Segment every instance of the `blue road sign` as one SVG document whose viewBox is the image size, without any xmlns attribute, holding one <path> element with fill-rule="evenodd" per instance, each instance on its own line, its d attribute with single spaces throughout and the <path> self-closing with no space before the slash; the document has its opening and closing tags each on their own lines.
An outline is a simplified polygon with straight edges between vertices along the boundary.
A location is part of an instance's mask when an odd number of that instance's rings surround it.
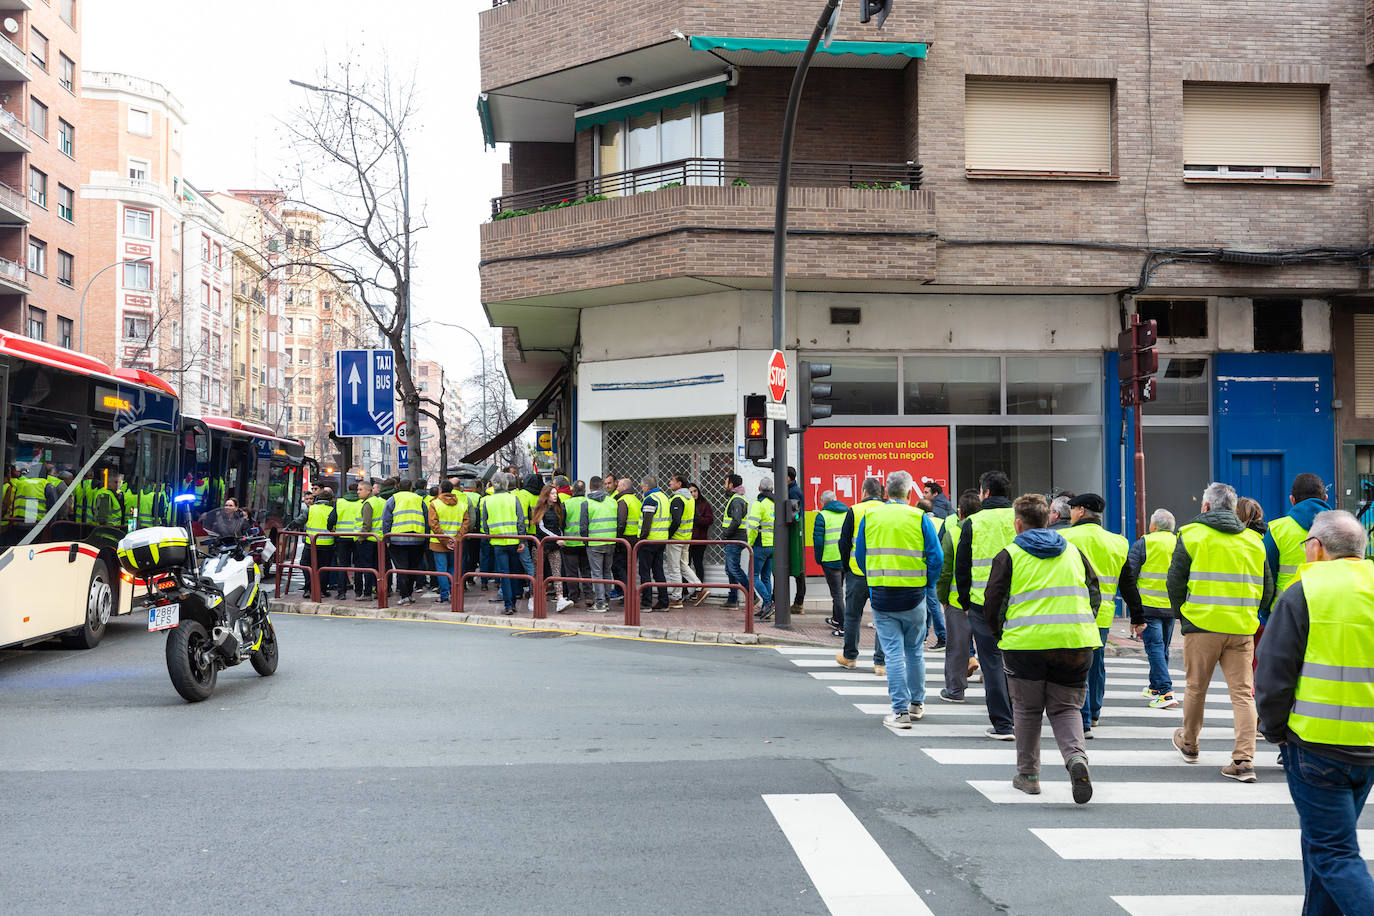
<svg viewBox="0 0 1374 916">
<path fill-rule="evenodd" d="M 394 353 L 390 350 L 338 350 L 336 354 L 336 402 L 337 434 L 341 436 L 387 436 L 393 434 L 395 421 L 394 386 Z"/>
<path fill-rule="evenodd" d="M 407 470 L 409 465 L 408 458 L 408 446 L 398 446 L 398 464 L 400 470 Z"/>
</svg>

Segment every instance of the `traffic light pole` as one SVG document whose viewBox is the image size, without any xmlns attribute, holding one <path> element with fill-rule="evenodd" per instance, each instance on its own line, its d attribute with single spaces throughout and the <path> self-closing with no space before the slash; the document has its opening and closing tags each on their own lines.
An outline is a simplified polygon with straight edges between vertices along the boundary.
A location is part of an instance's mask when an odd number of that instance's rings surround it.
<svg viewBox="0 0 1374 916">
<path fill-rule="evenodd" d="M 842 0 L 827 0 L 794 75 L 783 123 L 775 212 L 772 291 L 773 349 L 785 352 L 785 268 L 790 174 L 795 124 L 805 80 L 816 49 Z M 788 421 L 784 419 L 773 422 L 773 459 L 775 511 L 774 530 L 774 582 L 775 626 L 785 629 L 790 628 L 791 582 L 789 576 L 791 560 L 787 513 L 787 480 L 789 429 Z"/>
<path fill-rule="evenodd" d="M 1142 537 L 1147 533 L 1148 523 L 1146 512 L 1145 460 L 1143 448 L 1142 423 L 1143 403 L 1137 403 L 1133 408 L 1135 448 L 1134 459 L 1135 487 L 1135 505 L 1137 521 L 1137 537 Z"/>
</svg>

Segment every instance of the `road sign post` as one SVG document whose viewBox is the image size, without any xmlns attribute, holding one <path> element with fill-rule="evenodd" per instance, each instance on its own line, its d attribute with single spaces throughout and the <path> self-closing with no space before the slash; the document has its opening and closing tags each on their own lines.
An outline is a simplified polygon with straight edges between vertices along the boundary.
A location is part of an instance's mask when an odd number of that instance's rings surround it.
<svg viewBox="0 0 1374 916">
<path fill-rule="evenodd" d="M 339 436 L 390 436 L 395 428 L 395 371 L 394 353 L 390 350 L 341 350 L 336 352 L 335 380 L 336 384 L 336 427 Z"/>
</svg>

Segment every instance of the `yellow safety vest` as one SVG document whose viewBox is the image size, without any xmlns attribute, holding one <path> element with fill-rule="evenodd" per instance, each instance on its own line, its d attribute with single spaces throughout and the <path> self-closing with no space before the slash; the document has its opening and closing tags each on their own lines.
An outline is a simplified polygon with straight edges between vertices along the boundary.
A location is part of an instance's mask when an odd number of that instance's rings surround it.
<svg viewBox="0 0 1374 916">
<path fill-rule="evenodd" d="M 627 508 L 627 517 L 625 529 L 625 536 L 635 538 L 639 537 L 641 532 L 642 512 L 642 502 L 634 493 L 626 492 L 617 496 L 618 500 L 624 502 Z"/>
<path fill-rule="evenodd" d="M 945 531 L 948 531 L 951 547 L 947 560 L 953 569 L 954 559 L 957 555 L 958 547 L 962 532 L 962 521 L 955 516 L 951 516 L 946 519 Z M 950 587 L 948 595 L 948 602 L 950 607 L 957 609 L 962 609 L 957 587 Z"/>
<path fill-rule="evenodd" d="M 1142 606 L 1161 609 L 1170 609 L 1171 605 L 1167 591 L 1167 574 L 1177 541 L 1177 534 L 1167 531 L 1156 531 L 1145 536 L 1146 558 L 1139 572 L 1137 584 Z"/>
<path fill-rule="evenodd" d="M 582 522 L 582 510 L 589 500 L 584 496 L 572 496 L 562 501 L 565 515 L 564 528 L 565 535 L 569 537 L 581 537 L 587 534 Z M 584 541 L 565 542 L 566 547 L 581 548 L 585 546 Z"/>
<path fill-rule="evenodd" d="M 14 522 L 31 525 L 37 523 L 48 510 L 46 494 L 48 483 L 47 478 L 14 478 L 11 482 L 13 497 L 10 519 Z"/>
<path fill-rule="evenodd" d="M 653 541 L 668 541 L 668 530 L 671 522 L 668 497 L 661 491 L 657 490 L 647 495 L 645 502 L 653 501 L 655 508 L 650 521 L 650 530 L 643 533 L 646 540 Z"/>
<path fill-rule="evenodd" d="M 672 540 L 691 540 L 695 513 L 695 500 L 690 497 L 688 490 L 685 487 L 673 493 L 669 500 L 670 506 L 672 501 L 679 501 L 683 505 L 681 518 L 678 527 L 672 536 Z"/>
<path fill-rule="evenodd" d="M 1300 574 L 1309 614 L 1308 638 L 1287 726 L 1300 738 L 1313 743 L 1368 747 L 1374 744 L 1374 566 L 1362 559 L 1350 558 L 1303 565 Z"/>
<path fill-rule="evenodd" d="M 367 505 L 371 507 L 370 533 L 362 534 L 360 539 L 364 540 L 375 541 L 377 533 L 381 531 L 386 500 L 374 495 L 369 497 L 366 501 Z M 358 524 L 361 525 L 361 519 Z M 361 528 L 357 529 L 361 532 Z"/>
<path fill-rule="evenodd" d="M 852 537 L 856 537 L 862 520 L 869 511 L 885 504 L 878 498 L 869 498 L 856 504 L 852 507 L 853 523 Z M 852 551 L 849 563 L 851 573 L 861 577 L 865 574 L 859 567 Z"/>
<path fill-rule="evenodd" d="M 1130 543 L 1122 536 L 1108 531 L 1099 524 L 1090 522 L 1074 525 L 1059 532 L 1066 540 L 1078 548 L 1092 565 L 1098 577 L 1101 599 L 1097 614 L 1097 625 L 1101 628 L 1110 626 L 1115 612 L 1114 602 L 1120 574 L 1129 553 Z"/>
<path fill-rule="evenodd" d="M 517 507 L 520 503 L 517 496 L 510 492 L 492 493 L 482 499 L 484 533 L 492 536 L 490 543 L 496 546 L 507 546 L 519 544 L 518 518 Z"/>
<path fill-rule="evenodd" d="M 400 491 L 393 495 L 394 502 L 392 516 L 391 534 L 424 534 L 427 528 L 422 497 L 410 491 Z"/>
<path fill-rule="evenodd" d="M 751 505 L 747 518 L 747 527 L 749 534 L 749 542 L 765 548 L 774 546 L 775 501 L 771 498 L 756 499 Z"/>
<path fill-rule="evenodd" d="M 119 526 L 123 522 L 122 506 L 118 494 L 104 488 L 97 488 L 90 496 L 87 508 L 87 523 L 97 526 Z"/>
<path fill-rule="evenodd" d="M 335 511 L 333 506 L 317 501 L 311 505 L 307 517 L 306 529 L 308 534 L 316 536 L 314 542 L 317 546 L 322 547 L 332 546 L 335 539 L 330 533 L 329 522 L 329 515 Z"/>
<path fill-rule="evenodd" d="M 1227 534 L 1199 522 L 1183 526 L 1179 534 L 1191 559 L 1187 596 L 1181 608 L 1182 613 L 1194 625 L 1208 631 L 1237 635 L 1252 635 L 1258 628 L 1258 613 L 1263 594 L 1265 554 L 1260 535 L 1247 528 L 1235 534 Z"/>
<path fill-rule="evenodd" d="M 1304 542 L 1308 535 L 1308 531 L 1292 518 L 1286 515 L 1269 523 L 1268 530 L 1278 549 L 1279 557 L 1279 566 L 1275 572 L 1275 598 L 1298 580 L 1299 568 L 1306 563 L 1306 558 Z"/>
<path fill-rule="evenodd" d="M 515 497 L 521 504 L 526 522 L 526 534 L 535 534 L 536 526 L 533 515 L 533 511 L 538 501 L 538 496 L 522 488 L 512 492 Z"/>
<path fill-rule="evenodd" d="M 971 528 L 971 537 L 970 601 L 979 606 L 983 604 L 986 586 L 990 573 L 993 560 L 1015 537 L 1013 508 L 1009 507 L 983 509 L 968 518 Z"/>
<path fill-rule="evenodd" d="M 924 588 L 928 580 L 926 565 L 922 510 L 903 503 L 886 503 L 867 511 L 863 523 L 863 539 L 865 551 L 865 575 L 869 587 L 901 587 Z"/>
<path fill-rule="evenodd" d="M 1085 583 L 1086 568 L 1078 548 L 1071 543 L 1058 557 L 1037 558 L 1013 543 L 1006 547 L 1012 570 L 1006 617 L 998 648 L 1018 650 L 1039 650 L 1099 647 L 1100 641 L 1096 619 L 1091 607 L 1089 591 Z"/>
<path fill-rule="evenodd" d="M 588 535 L 593 538 L 588 544 L 595 546 L 606 546 L 614 543 L 618 521 L 618 503 L 613 499 L 607 497 L 600 500 L 587 499 L 586 504 L 588 511 Z"/>
<path fill-rule="evenodd" d="M 843 524 L 848 513 L 842 511 L 821 509 L 820 515 L 824 540 L 821 557 L 822 562 L 837 562 L 841 559 L 839 545 Z"/>
<path fill-rule="evenodd" d="M 363 503 L 361 500 L 355 500 L 341 499 L 336 502 L 335 507 L 337 515 L 335 533 L 341 538 L 352 539 L 359 529 Z"/>
<path fill-rule="evenodd" d="M 440 528 L 445 534 L 456 538 L 460 533 L 466 513 L 466 506 L 462 501 L 450 506 L 441 499 L 432 500 L 432 507 Z M 431 546 L 441 543 L 435 540 Z"/>
</svg>

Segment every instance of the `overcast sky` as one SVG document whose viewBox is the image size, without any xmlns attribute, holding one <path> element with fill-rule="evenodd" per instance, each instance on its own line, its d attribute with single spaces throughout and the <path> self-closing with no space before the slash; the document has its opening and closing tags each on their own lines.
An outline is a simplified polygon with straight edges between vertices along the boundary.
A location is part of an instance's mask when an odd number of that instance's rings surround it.
<svg viewBox="0 0 1374 916">
<path fill-rule="evenodd" d="M 283 173 L 280 120 L 289 117 L 306 92 L 288 84 L 290 78 L 314 81 L 326 61 L 350 56 L 366 69 L 388 61 L 397 77 L 415 72 L 418 91 L 417 131 L 407 138 L 413 211 L 423 207 L 430 228 L 417 237 L 415 322 L 431 318 L 462 324 L 481 337 L 489 358 L 498 358 L 500 337 L 488 328 L 480 305 L 478 224 L 489 216 L 490 198 L 499 193 L 503 151 L 484 150 L 475 105 L 479 89 L 478 12 L 490 4 L 481 0 L 396 0 L 383 4 L 353 0 L 239 0 L 209 5 L 182 0 L 89 0 L 83 4 L 83 69 L 123 72 L 159 81 L 181 100 L 188 121 L 183 160 L 185 177 L 202 190 L 274 186 Z M 479 362 L 473 340 L 461 331 L 429 326 L 414 333 L 420 356 L 437 359 L 462 380 Z"/>
</svg>

